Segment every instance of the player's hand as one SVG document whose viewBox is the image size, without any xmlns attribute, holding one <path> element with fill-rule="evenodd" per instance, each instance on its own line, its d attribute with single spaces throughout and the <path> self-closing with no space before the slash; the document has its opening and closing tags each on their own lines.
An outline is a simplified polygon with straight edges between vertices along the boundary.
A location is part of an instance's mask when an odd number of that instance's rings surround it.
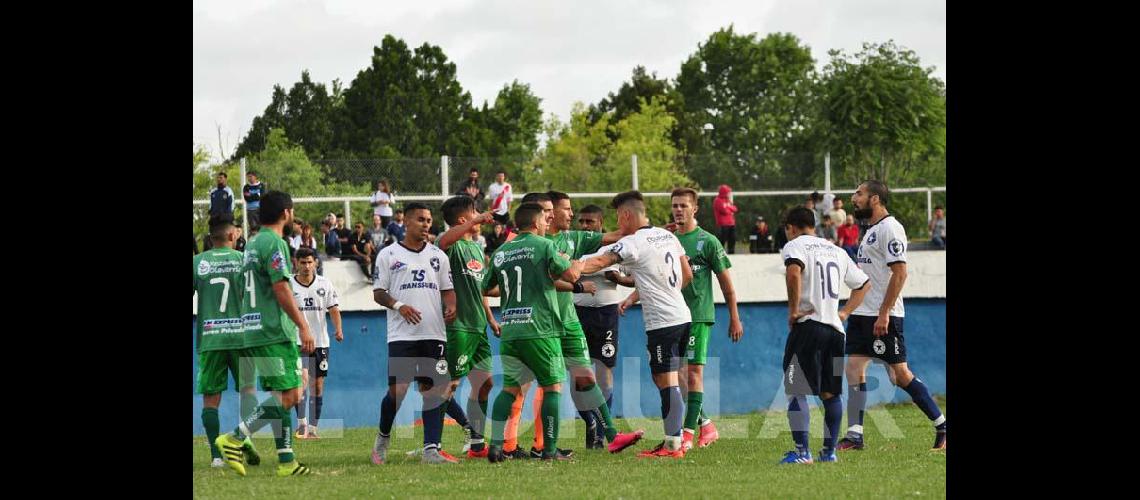
<svg viewBox="0 0 1140 500">
<path fill-rule="evenodd" d="M 838 316 L 841 321 L 846 321 L 850 314 L 847 310 L 841 310 L 838 312 Z"/>
<path fill-rule="evenodd" d="M 737 342 L 741 339 L 744 333 L 742 324 L 739 320 L 735 320 L 730 322 L 729 332 L 729 336 L 732 341 Z"/>
<path fill-rule="evenodd" d="M 632 303 L 628 298 L 619 303 L 619 314 L 624 316 L 625 312 L 628 308 L 632 307 Z"/>
<path fill-rule="evenodd" d="M 419 324 L 422 318 L 421 313 L 412 306 L 406 304 L 401 306 L 398 312 L 407 322 L 413 325 Z"/>
<path fill-rule="evenodd" d="M 496 337 L 501 337 L 501 325 L 496 321 L 492 318 L 488 318 L 488 323 L 492 331 Z"/>
<path fill-rule="evenodd" d="M 671 222 L 667 224 L 662 228 L 670 232 L 675 232 L 679 229 L 680 225 L 676 222 Z"/>
<path fill-rule="evenodd" d="M 299 331 L 299 337 L 301 341 L 301 351 L 306 354 L 313 353 L 315 346 L 315 339 L 307 327 Z"/>
<path fill-rule="evenodd" d="M 484 212 L 477 215 L 474 219 L 474 223 L 478 225 L 479 224 L 488 224 L 493 221 L 493 214 L 490 212 Z"/>
<path fill-rule="evenodd" d="M 342 342 L 344 337 L 342 332 L 341 330 L 337 330 L 335 334 L 335 340 L 338 342 Z"/>
<path fill-rule="evenodd" d="M 789 329 L 791 329 L 798 320 L 813 313 L 814 311 L 810 309 L 807 310 L 797 311 L 793 313 L 789 313 L 789 320 L 788 318 Z"/>
<path fill-rule="evenodd" d="M 592 281 L 582 281 L 583 293 L 595 294 L 598 288 L 596 284 Z"/>
<path fill-rule="evenodd" d="M 889 320 L 889 316 L 880 315 L 874 324 L 873 331 L 873 336 L 879 337 L 887 335 L 888 331 Z"/>
<path fill-rule="evenodd" d="M 457 312 L 455 308 L 450 308 L 446 306 L 444 307 L 443 316 L 446 323 L 450 323 L 454 322 L 457 316 Z"/>
</svg>

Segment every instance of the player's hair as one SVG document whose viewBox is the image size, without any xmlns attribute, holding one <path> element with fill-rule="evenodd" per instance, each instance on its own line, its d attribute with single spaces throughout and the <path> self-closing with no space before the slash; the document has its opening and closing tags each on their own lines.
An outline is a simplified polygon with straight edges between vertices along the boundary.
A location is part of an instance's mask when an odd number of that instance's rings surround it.
<svg viewBox="0 0 1140 500">
<path fill-rule="evenodd" d="M 221 176 L 224 178 L 228 179 L 228 176 L 225 171 L 220 171 L 214 176 Z"/>
<path fill-rule="evenodd" d="M 568 200 L 571 198 L 567 194 L 562 192 L 551 190 L 546 193 L 552 202 L 557 202 L 564 199 Z"/>
<path fill-rule="evenodd" d="M 298 260 L 308 257 L 313 257 L 315 260 L 315 253 L 312 248 L 306 247 L 302 247 L 295 251 L 294 257 Z"/>
<path fill-rule="evenodd" d="M 471 169 L 470 167 L 469 173 L 472 172 L 477 172 L 479 171 L 477 167 L 472 167 Z"/>
<path fill-rule="evenodd" d="M 216 242 L 222 242 L 226 239 L 226 235 L 234 225 L 232 214 L 216 214 L 209 217 L 208 223 L 210 239 Z"/>
<path fill-rule="evenodd" d="M 522 203 L 540 203 L 546 201 L 552 201 L 547 193 L 535 192 L 528 193 L 522 198 Z"/>
<path fill-rule="evenodd" d="M 579 212 L 581 214 L 600 214 L 600 215 L 604 214 L 604 210 L 599 206 L 594 204 L 590 204 L 582 208 Z"/>
<path fill-rule="evenodd" d="M 784 222 L 785 225 L 790 225 L 799 229 L 810 228 L 815 226 L 814 214 L 813 210 L 801 206 L 790 209 L 785 217 Z"/>
<path fill-rule="evenodd" d="M 430 207 L 424 203 L 418 202 L 413 202 L 406 204 L 403 210 L 405 214 L 412 211 L 417 210 L 427 210 L 430 214 L 431 210 Z"/>
<path fill-rule="evenodd" d="M 507 175 L 506 171 L 502 169 L 501 169 L 496 172 L 496 175 L 501 173 L 502 175 L 503 173 L 504 177 Z"/>
<path fill-rule="evenodd" d="M 673 190 L 670 197 L 685 196 L 689 196 L 692 200 L 694 205 L 698 202 L 698 192 L 692 188 L 686 187 L 680 187 Z"/>
<path fill-rule="evenodd" d="M 393 216 L 396 214 L 403 214 L 405 210 L 403 209 L 395 209 L 393 212 Z"/>
<path fill-rule="evenodd" d="M 880 203 L 886 208 L 888 205 L 889 190 L 886 184 L 877 180 L 872 179 L 866 180 L 863 183 L 867 188 L 869 195 L 877 195 L 880 199 Z"/>
<path fill-rule="evenodd" d="M 251 171 L 247 171 L 247 176 L 252 175 L 256 177 L 259 177 L 258 173 L 256 171 L 250 170 Z"/>
<path fill-rule="evenodd" d="M 940 205 L 936 205 L 934 208 L 934 210 L 943 210 L 944 208 L 944 207 Z"/>
<path fill-rule="evenodd" d="M 535 222 L 538 217 L 542 216 L 543 212 L 543 207 L 537 203 L 533 202 L 522 203 L 515 211 L 514 218 L 517 228 L 521 230 L 529 229 L 535 226 Z"/>
<path fill-rule="evenodd" d="M 270 224 L 275 223 L 283 218 L 285 210 L 293 208 L 293 202 L 290 195 L 282 191 L 270 191 L 261 198 L 259 213 L 261 222 Z"/>
<path fill-rule="evenodd" d="M 464 194 L 451 197 L 442 204 L 441 209 L 445 222 L 449 225 L 457 225 L 459 216 L 475 209 L 475 200 L 468 195 Z"/>
<path fill-rule="evenodd" d="M 615 209 L 623 209 L 632 211 L 636 214 L 644 216 L 646 214 L 643 194 L 636 190 L 632 190 L 626 192 L 620 193 L 613 198 L 610 205 Z"/>
</svg>

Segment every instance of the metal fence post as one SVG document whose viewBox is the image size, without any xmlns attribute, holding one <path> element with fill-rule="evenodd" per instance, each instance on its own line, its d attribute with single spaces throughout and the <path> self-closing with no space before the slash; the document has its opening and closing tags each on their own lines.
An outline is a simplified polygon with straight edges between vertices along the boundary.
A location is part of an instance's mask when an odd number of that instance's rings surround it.
<svg viewBox="0 0 1140 500">
<path fill-rule="evenodd" d="M 831 185 L 832 187 L 831 178 L 830 152 L 825 153 L 825 193 L 831 193 Z"/>
<path fill-rule="evenodd" d="M 441 195 L 445 198 L 447 197 L 450 191 L 449 186 L 449 157 L 446 155 L 442 155 L 440 161 L 441 191 Z"/>
<path fill-rule="evenodd" d="M 637 154 L 631 155 L 632 177 L 632 190 L 638 190 L 639 188 L 638 171 Z"/>
<path fill-rule="evenodd" d="M 242 223 L 242 227 L 243 237 L 248 241 L 249 236 L 248 233 L 249 229 L 248 216 L 248 207 L 243 196 L 241 200 L 243 212 Z M 240 161 L 240 176 L 242 183 L 246 182 L 247 170 L 246 158 L 242 157 Z M 244 188 L 243 190 L 242 189 L 244 195 Z"/>
<path fill-rule="evenodd" d="M 926 193 L 927 215 L 928 222 L 932 220 L 932 190 L 927 188 Z"/>
<path fill-rule="evenodd" d="M 344 211 L 345 216 L 346 228 L 351 228 L 353 223 L 352 222 L 351 214 L 350 209 L 350 201 L 346 198 L 343 203 Z"/>
</svg>

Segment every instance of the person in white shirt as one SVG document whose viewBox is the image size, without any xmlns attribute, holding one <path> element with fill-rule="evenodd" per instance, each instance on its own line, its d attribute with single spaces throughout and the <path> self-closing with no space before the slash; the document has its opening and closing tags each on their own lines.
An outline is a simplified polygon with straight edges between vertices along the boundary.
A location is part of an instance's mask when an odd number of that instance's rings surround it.
<svg viewBox="0 0 1140 500">
<path fill-rule="evenodd" d="M 491 203 L 490 210 L 492 213 L 494 220 L 505 225 L 509 222 L 510 205 L 513 199 L 512 185 L 506 182 L 506 173 L 501 170 L 496 173 L 495 182 L 489 186 L 487 196 Z"/>
<path fill-rule="evenodd" d="M 325 318 L 331 316 L 337 342 L 343 341 L 342 319 L 339 308 L 339 294 L 329 279 L 315 273 L 317 260 L 314 248 L 302 247 L 296 251 L 297 273 L 290 281 L 294 298 L 315 339 L 314 351 L 303 358 L 302 380 L 303 394 L 299 404 L 295 407 L 299 421 L 296 433 L 298 439 L 318 439 L 317 428 L 323 406 L 323 393 L 329 366 L 329 353 L 330 341 Z"/>
<path fill-rule="evenodd" d="M 386 227 L 393 216 L 393 206 L 395 202 L 395 198 L 391 191 L 387 179 L 381 179 L 376 184 L 376 188 L 370 199 L 371 206 L 373 206 L 374 214 L 381 216 L 381 222 L 382 226 Z"/>
</svg>

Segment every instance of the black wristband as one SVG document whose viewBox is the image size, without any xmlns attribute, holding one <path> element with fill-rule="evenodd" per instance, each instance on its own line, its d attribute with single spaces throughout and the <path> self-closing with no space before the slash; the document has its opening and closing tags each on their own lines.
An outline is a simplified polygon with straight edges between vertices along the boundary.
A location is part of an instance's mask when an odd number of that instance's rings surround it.
<svg viewBox="0 0 1140 500">
<path fill-rule="evenodd" d="M 578 281 L 573 283 L 573 292 L 576 293 L 584 293 L 584 288 L 581 282 L 582 281 Z"/>
</svg>

